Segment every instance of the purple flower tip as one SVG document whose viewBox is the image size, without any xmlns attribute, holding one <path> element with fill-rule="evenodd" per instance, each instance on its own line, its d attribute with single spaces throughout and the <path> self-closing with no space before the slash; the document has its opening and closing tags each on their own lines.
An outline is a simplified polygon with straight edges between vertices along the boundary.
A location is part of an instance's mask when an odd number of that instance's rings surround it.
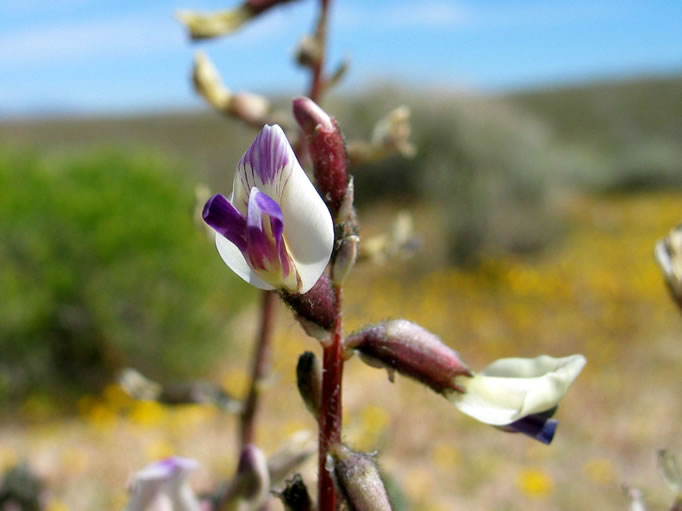
<svg viewBox="0 0 682 511">
<path fill-rule="evenodd" d="M 202 218 L 210 227 L 233 243 L 241 250 L 245 250 L 247 245 L 246 238 L 246 220 L 236 208 L 221 194 L 216 194 L 208 200 L 203 209 L 202 214 Z"/>
<path fill-rule="evenodd" d="M 554 437 L 558 424 L 558 420 L 554 419 L 547 413 L 540 413 L 527 416 L 503 427 L 506 429 L 524 434 L 547 445 L 551 443 Z"/>
<path fill-rule="evenodd" d="M 277 125 L 265 125 L 257 137 L 252 144 L 243 155 L 239 165 L 246 170 L 249 166 L 252 172 L 257 174 L 261 182 L 265 184 L 273 183 L 276 179 L 290 163 L 291 150 L 286 136 L 281 128 Z"/>
</svg>

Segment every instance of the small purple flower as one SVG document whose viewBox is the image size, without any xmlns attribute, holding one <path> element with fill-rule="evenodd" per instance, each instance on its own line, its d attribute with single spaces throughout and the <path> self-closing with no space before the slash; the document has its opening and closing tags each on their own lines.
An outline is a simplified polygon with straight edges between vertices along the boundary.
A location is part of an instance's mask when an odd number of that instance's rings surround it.
<svg viewBox="0 0 682 511">
<path fill-rule="evenodd" d="M 280 289 L 303 294 L 312 288 L 324 271 L 329 261 L 334 241 L 334 228 L 329 210 L 301 167 L 281 128 L 266 125 L 240 160 L 233 182 L 233 191 L 229 198 L 219 194 L 212 197 L 203 208 L 203 220 L 216 231 L 216 244 L 223 261 L 244 280 L 261 289 Z"/>
<path fill-rule="evenodd" d="M 186 481 L 187 475 L 198 467 L 198 463 L 191 459 L 179 457 L 172 457 L 148 465 L 134 475 L 129 485 L 130 499 L 124 511 L 200 511 L 201 507 L 198 500 Z"/>
</svg>

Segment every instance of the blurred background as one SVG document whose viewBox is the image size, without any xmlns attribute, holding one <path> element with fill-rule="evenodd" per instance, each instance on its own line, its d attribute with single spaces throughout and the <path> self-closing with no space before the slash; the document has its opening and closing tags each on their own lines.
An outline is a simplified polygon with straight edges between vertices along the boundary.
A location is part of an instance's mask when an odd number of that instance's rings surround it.
<svg viewBox="0 0 682 511">
<path fill-rule="evenodd" d="M 655 450 L 665 447 L 682 454 L 681 402 L 682 324 L 652 257 L 653 244 L 682 219 L 682 7 L 676 2 L 581 1 L 336 1 L 331 8 L 328 65 L 350 58 L 349 72 L 323 105 L 339 121 L 348 140 L 368 139 L 377 120 L 400 104 L 410 108 L 415 157 L 397 155 L 353 168 L 363 238 L 389 232 L 398 211 L 409 211 L 422 248 L 411 257 L 359 264 L 347 285 L 347 328 L 403 316 L 437 333 L 476 369 L 502 356 L 585 353 L 589 363 L 559 411 L 560 429 L 550 448 L 476 424 L 410 381 L 388 382 L 383 372 L 350 361 L 345 386 L 347 439 L 363 449 L 381 449 L 381 460 L 406 495 L 406 509 L 627 509 L 621 484 L 641 486 L 652 509 L 664 509 L 671 498 L 655 468 Z M 207 109 L 192 89 L 190 74 L 195 51 L 208 53 L 230 89 L 267 95 L 288 112 L 290 99 L 307 88 L 308 74 L 293 63 L 296 45 L 315 23 L 315 3 L 301 0 L 270 11 L 227 38 L 192 44 L 172 14 L 179 8 L 210 11 L 232 6 L 217 1 L 97 2 L 90 0 L 0 0 L 0 470 L 26 459 L 48 482 L 49 509 L 121 509 L 127 477 L 149 460 L 175 453 L 197 458 L 203 464 L 194 485 L 206 488 L 234 470 L 234 419 L 200 407 L 167 410 L 152 402 L 131 402 L 113 382 L 119 369 L 130 365 L 163 382 L 210 377 L 238 396 L 244 392 L 259 295 L 226 269 L 197 216 L 207 190 L 229 193 L 236 163 L 257 132 Z M 315 428 L 295 393 L 294 367 L 299 352 L 316 349 L 283 307 L 278 317 L 273 376 L 259 437 L 270 452 L 292 431 Z"/>
</svg>

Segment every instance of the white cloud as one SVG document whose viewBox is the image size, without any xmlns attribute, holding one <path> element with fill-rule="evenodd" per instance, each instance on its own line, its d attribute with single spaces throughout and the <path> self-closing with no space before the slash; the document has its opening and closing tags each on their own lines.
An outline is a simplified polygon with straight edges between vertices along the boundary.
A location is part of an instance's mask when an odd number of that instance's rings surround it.
<svg viewBox="0 0 682 511">
<path fill-rule="evenodd" d="M 0 63 L 17 64 L 27 63 L 36 64 L 58 60 L 71 60 L 83 58 L 114 57 L 156 53 L 163 50 L 187 48 L 191 47 L 182 26 L 173 16 L 173 10 L 162 13 L 150 12 L 111 19 L 92 19 L 81 21 L 30 27 L 22 30 L 0 34 Z M 249 46 L 253 47 L 270 42 L 291 28 L 291 24 L 286 12 L 280 11 L 251 23 L 233 36 L 231 42 L 233 46 Z"/>
<path fill-rule="evenodd" d="M 105 56 L 135 53 L 149 53 L 165 48 L 180 47 L 186 44 L 180 25 L 169 16 L 165 19 L 130 17 L 107 20 L 96 20 L 29 28 L 4 34 L 0 38 L 0 62 L 16 64 L 21 63 L 33 63 L 58 59 L 73 59 L 82 57 Z"/>
</svg>

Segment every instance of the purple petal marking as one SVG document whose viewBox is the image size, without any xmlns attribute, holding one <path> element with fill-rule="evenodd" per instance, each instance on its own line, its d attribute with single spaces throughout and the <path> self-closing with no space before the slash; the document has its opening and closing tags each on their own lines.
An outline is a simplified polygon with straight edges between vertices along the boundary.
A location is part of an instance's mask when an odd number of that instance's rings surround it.
<svg viewBox="0 0 682 511">
<path fill-rule="evenodd" d="M 202 217 L 205 222 L 217 232 L 222 235 L 234 244 L 240 251 L 244 252 L 247 247 L 246 221 L 239 211 L 221 194 L 217 194 L 210 198 L 205 205 L 202 213 Z"/>
<path fill-rule="evenodd" d="M 543 443 L 549 445 L 552 441 L 559 422 L 551 417 L 556 409 L 556 408 L 549 411 L 530 415 L 525 417 L 505 426 L 503 428 L 516 432 L 522 433 Z"/>
<path fill-rule="evenodd" d="M 248 203 L 247 217 L 246 221 L 247 227 L 246 231 L 247 249 L 248 257 L 254 269 L 266 269 L 275 261 L 279 259 L 280 247 L 283 242 L 282 238 L 283 230 L 283 216 L 280 206 L 268 195 L 254 187 L 251 191 Z M 268 222 L 267 230 L 265 222 Z"/>
<path fill-rule="evenodd" d="M 263 184 L 268 184 L 273 182 L 281 171 L 285 167 L 289 164 L 289 143 L 280 127 L 265 125 L 257 137 L 252 144 L 243 155 L 239 163 L 240 168 L 249 165 L 258 176 Z"/>
</svg>

